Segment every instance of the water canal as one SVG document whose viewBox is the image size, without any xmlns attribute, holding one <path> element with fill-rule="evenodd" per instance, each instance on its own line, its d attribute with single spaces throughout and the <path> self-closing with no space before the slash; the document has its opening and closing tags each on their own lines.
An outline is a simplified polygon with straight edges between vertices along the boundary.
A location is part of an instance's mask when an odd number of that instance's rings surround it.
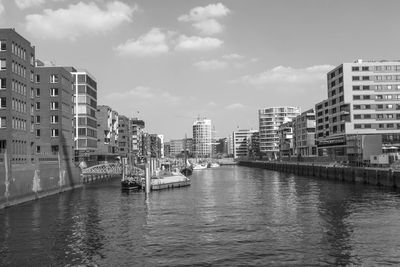
<svg viewBox="0 0 400 267">
<path fill-rule="evenodd" d="M 109 181 L 14 207 L 0 210 L 0 266 L 14 265 L 21 266 L 73 266 L 77 265 L 100 266 L 228 266 L 243 265 L 247 266 L 330 265 L 375 265 L 400 264 L 400 193 L 386 189 L 296 176 L 292 174 L 242 167 L 222 167 L 196 172 L 191 176 L 193 182 L 190 187 L 154 192 L 146 199 L 143 193 L 122 193 L 118 180 Z"/>
</svg>

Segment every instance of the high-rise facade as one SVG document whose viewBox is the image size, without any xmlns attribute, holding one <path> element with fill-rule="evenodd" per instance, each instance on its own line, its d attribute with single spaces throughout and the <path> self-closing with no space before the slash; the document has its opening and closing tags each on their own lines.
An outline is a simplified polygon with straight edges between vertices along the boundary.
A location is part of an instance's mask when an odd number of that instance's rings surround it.
<svg viewBox="0 0 400 267">
<path fill-rule="evenodd" d="M 72 100 L 73 94 L 72 88 L 73 82 L 71 73 L 63 67 L 45 64 L 37 59 L 35 71 L 35 81 L 34 88 L 31 89 L 31 95 L 34 100 L 33 107 L 35 111 L 34 122 L 34 131 L 36 143 L 36 153 L 44 155 L 56 155 L 59 153 L 62 158 L 72 160 L 74 157 L 74 146 L 72 134 L 73 132 L 73 104 Z"/>
<path fill-rule="evenodd" d="M 281 124 L 292 120 L 300 114 L 300 109 L 296 107 L 270 107 L 270 108 L 259 109 L 259 132 L 260 152 L 261 154 L 271 158 L 276 158 L 279 152 L 279 137 L 277 132 L 279 127 Z"/>
<path fill-rule="evenodd" d="M 358 60 L 352 63 L 342 63 L 327 74 L 328 99 L 316 105 L 317 120 L 316 124 L 317 128 L 318 155 L 332 155 L 352 161 L 358 159 L 368 160 L 369 155 L 365 155 L 366 147 L 360 150 L 360 146 L 368 146 L 368 142 L 363 142 L 366 137 L 378 136 L 382 143 L 382 152 L 376 151 L 374 153 L 389 152 L 400 152 L 400 111 L 400 61 L 366 61 Z M 362 157 L 359 151 L 364 151 Z"/>
<path fill-rule="evenodd" d="M 74 95 L 74 128 L 75 154 L 76 158 L 87 157 L 94 153 L 97 149 L 97 83 L 93 75 L 91 75 L 88 71 L 82 70 L 77 70 L 69 66 L 68 70 L 72 73 L 74 83 L 73 87 Z"/>
<path fill-rule="evenodd" d="M 3 153 L 6 149 L 13 163 L 28 163 L 33 159 L 32 155 L 35 151 L 33 120 L 35 115 L 35 110 L 32 106 L 34 102 L 30 96 L 30 92 L 33 87 L 34 75 L 35 50 L 31 43 L 20 35 L 13 29 L 0 29 L 0 151 Z"/>
<path fill-rule="evenodd" d="M 212 155 L 212 129 L 211 120 L 209 119 L 200 119 L 200 118 L 193 123 L 193 128 L 194 156 L 199 157 L 211 157 Z"/>
</svg>

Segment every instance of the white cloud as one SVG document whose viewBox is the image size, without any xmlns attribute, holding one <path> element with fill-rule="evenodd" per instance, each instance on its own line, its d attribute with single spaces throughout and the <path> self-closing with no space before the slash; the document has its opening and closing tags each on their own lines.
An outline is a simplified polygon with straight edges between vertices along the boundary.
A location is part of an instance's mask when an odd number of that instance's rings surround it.
<svg viewBox="0 0 400 267">
<path fill-rule="evenodd" d="M 229 54 L 222 56 L 223 59 L 232 60 L 239 60 L 244 58 L 244 56 L 238 54 L 232 53 L 233 54 Z"/>
<path fill-rule="evenodd" d="M 334 67 L 330 65 L 317 65 L 312 67 L 302 68 L 297 69 L 290 67 L 278 66 L 269 70 L 262 72 L 258 74 L 250 75 L 243 76 L 237 80 L 231 82 L 236 83 L 242 83 L 259 86 L 268 85 L 279 85 L 283 86 L 288 85 L 296 87 L 297 86 L 303 86 L 309 84 L 321 83 L 326 81 L 326 73 Z"/>
<path fill-rule="evenodd" d="M 26 30 L 32 34 L 43 38 L 56 39 L 65 39 L 74 40 L 81 36 L 108 32 L 124 22 L 131 22 L 133 13 L 138 8 L 135 6 L 133 7 L 119 1 L 113 1 L 106 4 L 105 9 L 101 9 L 94 1 L 87 4 L 83 2 L 69 5 L 67 9 L 60 9 L 54 10 L 48 9 L 44 9 L 43 14 L 34 14 L 26 16 Z"/>
<path fill-rule="evenodd" d="M 196 7 L 190 10 L 189 14 L 182 15 L 178 17 L 178 21 L 189 22 L 193 22 L 192 25 L 195 29 L 199 30 L 200 33 L 204 35 L 212 35 L 217 34 L 222 32 L 224 28 L 222 24 L 216 20 L 229 14 L 230 10 L 227 7 L 220 3 L 216 4 L 210 4 L 204 7 Z"/>
<path fill-rule="evenodd" d="M 234 103 L 232 104 L 231 104 L 225 107 L 225 109 L 230 110 L 232 110 L 244 108 L 244 105 L 240 103 Z"/>
<path fill-rule="evenodd" d="M 229 14 L 230 10 L 222 4 L 220 3 L 216 3 L 218 4 L 210 4 L 204 7 L 196 7 L 190 10 L 189 14 L 182 15 L 178 17 L 178 21 L 186 21 L 184 22 L 193 21 L 203 21 L 212 18 L 218 18 L 223 17 Z"/>
<path fill-rule="evenodd" d="M 192 23 L 193 27 L 199 30 L 201 34 L 208 35 L 213 35 L 222 32 L 224 27 L 217 21 L 214 19 L 209 19 L 203 21 L 197 22 L 193 24 Z"/>
<path fill-rule="evenodd" d="M 204 37 L 194 36 L 188 37 L 184 35 L 182 35 L 178 38 L 177 43 L 175 49 L 180 50 L 195 50 L 199 51 L 204 50 L 209 50 L 218 48 L 223 45 L 223 41 L 219 39 L 210 37 Z"/>
<path fill-rule="evenodd" d="M 193 65 L 200 70 L 204 71 L 213 70 L 219 70 L 227 68 L 227 66 L 228 66 L 226 62 L 217 60 L 201 60 L 203 61 L 195 62 Z"/>
<path fill-rule="evenodd" d="M 38 6 L 44 4 L 45 2 L 45 0 L 15 0 L 15 2 L 18 8 L 23 9 L 29 8 L 34 6 Z"/>
<path fill-rule="evenodd" d="M 163 32 L 158 28 L 153 28 L 152 30 L 136 39 L 131 39 L 127 40 L 124 44 L 120 44 L 120 45 L 114 49 L 118 53 L 122 55 L 145 56 L 152 56 L 167 53 L 169 49 L 167 42 L 167 34 Z"/>
</svg>

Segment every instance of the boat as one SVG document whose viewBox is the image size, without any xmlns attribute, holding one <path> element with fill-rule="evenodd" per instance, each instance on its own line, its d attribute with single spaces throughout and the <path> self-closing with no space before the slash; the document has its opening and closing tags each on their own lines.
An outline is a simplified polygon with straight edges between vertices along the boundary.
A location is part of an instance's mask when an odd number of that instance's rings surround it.
<svg viewBox="0 0 400 267">
<path fill-rule="evenodd" d="M 193 164 L 193 170 L 200 170 L 207 169 L 207 164 Z"/>
<path fill-rule="evenodd" d="M 213 162 L 209 164 L 209 168 L 215 168 L 220 167 L 220 164 L 216 163 L 217 162 Z"/>
<path fill-rule="evenodd" d="M 130 175 L 121 180 L 121 186 L 122 190 L 138 190 L 142 189 L 142 177 L 139 175 Z"/>
<path fill-rule="evenodd" d="M 151 190 L 159 190 L 171 188 L 183 187 L 188 186 L 191 184 L 191 180 L 177 170 L 173 172 L 168 172 L 160 173 L 156 176 L 151 177 L 150 181 L 151 185 Z M 143 181 L 142 187 L 145 188 L 145 185 Z"/>
</svg>

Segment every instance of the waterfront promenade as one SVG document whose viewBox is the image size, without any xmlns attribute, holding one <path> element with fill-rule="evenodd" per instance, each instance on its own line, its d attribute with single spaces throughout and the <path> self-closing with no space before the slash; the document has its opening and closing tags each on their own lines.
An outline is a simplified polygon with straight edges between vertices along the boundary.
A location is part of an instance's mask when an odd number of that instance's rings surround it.
<svg viewBox="0 0 400 267">
<path fill-rule="evenodd" d="M 392 169 L 384 168 L 356 167 L 350 167 L 332 163 L 333 164 L 322 164 L 306 162 L 277 162 L 255 161 L 248 161 L 239 161 L 238 165 L 258 168 L 262 168 L 275 171 L 292 173 L 303 176 L 310 176 L 322 179 L 326 179 L 356 183 L 361 183 L 380 186 L 400 188 L 400 171 L 393 171 Z"/>
</svg>

